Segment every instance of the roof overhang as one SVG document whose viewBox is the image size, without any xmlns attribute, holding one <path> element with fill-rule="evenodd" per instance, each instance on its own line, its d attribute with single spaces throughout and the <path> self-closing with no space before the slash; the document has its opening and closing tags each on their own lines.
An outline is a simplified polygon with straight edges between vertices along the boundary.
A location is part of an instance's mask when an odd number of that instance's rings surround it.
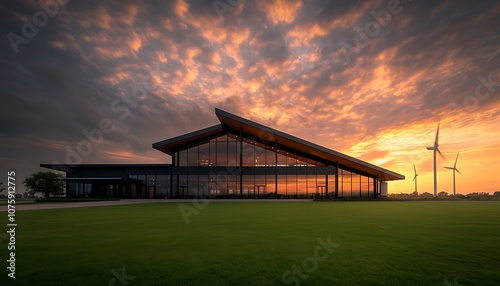
<svg viewBox="0 0 500 286">
<path fill-rule="evenodd" d="M 69 172 L 76 168 L 167 168 L 171 166 L 171 164 L 80 164 L 76 165 L 68 164 L 40 164 L 40 167 L 59 171 L 68 173 Z"/>
<path fill-rule="evenodd" d="M 405 176 L 374 165 L 318 145 L 302 139 L 265 126 L 216 108 L 215 111 L 224 129 L 230 129 L 234 131 L 240 130 L 244 133 L 257 138 L 264 142 L 277 142 L 278 144 L 292 150 L 297 150 L 304 154 L 309 155 L 342 165 L 377 177 L 380 181 L 400 180 L 405 179 Z"/>
<path fill-rule="evenodd" d="M 128 179 L 120 178 L 104 178 L 88 177 L 85 177 L 81 178 L 62 178 L 59 180 L 68 181 L 119 181 L 126 180 Z"/>
<path fill-rule="evenodd" d="M 222 128 L 221 124 L 219 124 L 214 126 L 203 129 L 176 137 L 158 142 L 152 144 L 152 147 L 167 154 L 172 156 L 174 148 L 178 146 L 208 137 L 214 135 L 224 132 Z"/>
</svg>

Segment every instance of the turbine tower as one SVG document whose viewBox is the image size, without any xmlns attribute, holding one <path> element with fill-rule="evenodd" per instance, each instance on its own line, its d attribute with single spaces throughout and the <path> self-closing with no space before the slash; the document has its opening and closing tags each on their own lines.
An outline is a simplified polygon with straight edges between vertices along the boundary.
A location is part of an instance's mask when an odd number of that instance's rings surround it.
<svg viewBox="0 0 500 286">
<path fill-rule="evenodd" d="M 455 163 L 453 167 L 444 167 L 444 168 L 453 170 L 453 194 L 455 197 L 456 192 L 455 179 L 455 171 L 461 174 L 461 173 L 456 167 L 459 155 L 459 153 L 458 151 Z"/>
<path fill-rule="evenodd" d="M 415 191 L 418 195 L 417 183 L 417 181 L 418 173 L 417 175 L 415 164 L 413 164 L 414 168 L 414 176 L 413 180 L 415 183 Z"/>
<path fill-rule="evenodd" d="M 434 146 L 430 147 L 427 147 L 427 150 L 433 150 L 434 160 L 434 197 L 438 196 L 437 195 L 437 176 L 436 161 L 437 163 L 436 156 L 436 152 L 440 154 L 440 155 L 443 159 L 445 158 L 438 148 L 439 146 L 438 141 L 440 124 L 438 124 L 438 126 L 435 138 Z"/>
</svg>

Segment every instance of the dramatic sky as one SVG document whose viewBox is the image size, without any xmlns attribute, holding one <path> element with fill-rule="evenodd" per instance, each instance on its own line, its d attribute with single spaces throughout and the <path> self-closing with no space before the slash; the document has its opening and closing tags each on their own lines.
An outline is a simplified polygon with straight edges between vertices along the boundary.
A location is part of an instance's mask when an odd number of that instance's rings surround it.
<svg viewBox="0 0 500 286">
<path fill-rule="evenodd" d="M 216 107 L 405 175 L 407 180 L 389 184 L 390 192 L 413 192 L 413 163 L 419 174 L 419 192 L 432 192 L 433 153 L 424 148 L 433 144 L 437 125 L 441 122 L 440 149 L 447 159 L 438 158 L 438 189 L 452 193 L 452 172 L 442 167 L 452 165 L 459 151 L 457 187 L 459 193 L 500 191 L 500 37 L 500 1 L 419 1 L 415 0 L 345 1 L 252 1 L 248 0 L 170 1 L 3 1 L 0 5 L 0 92 L 1 96 L 0 139 L 1 181 L 6 182 L 7 170 L 16 170 L 18 180 L 40 169 L 39 163 L 75 163 L 70 150 L 81 150 L 79 163 L 170 163 L 170 157 L 150 147 L 152 143 L 219 123 L 213 111 Z M 96 140 L 89 151 L 80 144 L 92 130 L 105 130 L 102 142 Z"/>
</svg>

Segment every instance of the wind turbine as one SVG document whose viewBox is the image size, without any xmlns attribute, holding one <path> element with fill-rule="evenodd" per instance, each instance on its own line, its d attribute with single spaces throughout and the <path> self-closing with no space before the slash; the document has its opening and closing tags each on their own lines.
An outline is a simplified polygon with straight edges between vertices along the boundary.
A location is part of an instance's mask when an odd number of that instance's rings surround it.
<svg viewBox="0 0 500 286">
<path fill-rule="evenodd" d="M 455 182 L 455 171 L 456 171 L 461 174 L 461 173 L 456 167 L 459 155 L 459 153 L 458 151 L 455 163 L 453 167 L 444 167 L 444 168 L 453 170 L 453 195 L 455 196 L 456 191 Z"/>
<path fill-rule="evenodd" d="M 435 138 L 434 146 L 431 147 L 427 147 L 427 150 L 433 150 L 434 160 L 434 197 L 438 196 L 437 195 L 437 178 L 436 159 L 436 152 L 440 154 L 440 155 L 443 159 L 445 158 L 438 148 L 439 147 L 438 140 L 439 134 L 439 130 L 440 124 L 438 124 L 438 126 Z"/>
<path fill-rule="evenodd" d="M 418 195 L 417 183 L 417 181 L 418 173 L 417 175 L 415 164 L 413 164 L 414 168 L 414 176 L 413 180 L 415 183 L 415 191 Z"/>
</svg>

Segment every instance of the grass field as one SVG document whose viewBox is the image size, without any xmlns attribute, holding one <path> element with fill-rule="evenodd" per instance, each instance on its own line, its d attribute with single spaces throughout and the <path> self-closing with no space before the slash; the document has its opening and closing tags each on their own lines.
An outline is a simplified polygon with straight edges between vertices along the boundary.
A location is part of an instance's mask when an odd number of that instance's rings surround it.
<svg viewBox="0 0 500 286">
<path fill-rule="evenodd" d="M 500 202 L 297 202 L 277 203 L 212 202 L 197 215 L 192 215 L 188 225 L 183 218 L 177 203 L 167 203 L 17 212 L 16 255 L 16 279 L 7 278 L 7 267 L 3 267 L 0 285 L 262 285 L 331 285 L 500 285 Z M 8 257 L 5 236 L 2 236 L 0 255 L 4 266 Z M 327 249 L 321 242 L 328 244 L 328 236 L 332 243 L 339 244 Z"/>
</svg>

